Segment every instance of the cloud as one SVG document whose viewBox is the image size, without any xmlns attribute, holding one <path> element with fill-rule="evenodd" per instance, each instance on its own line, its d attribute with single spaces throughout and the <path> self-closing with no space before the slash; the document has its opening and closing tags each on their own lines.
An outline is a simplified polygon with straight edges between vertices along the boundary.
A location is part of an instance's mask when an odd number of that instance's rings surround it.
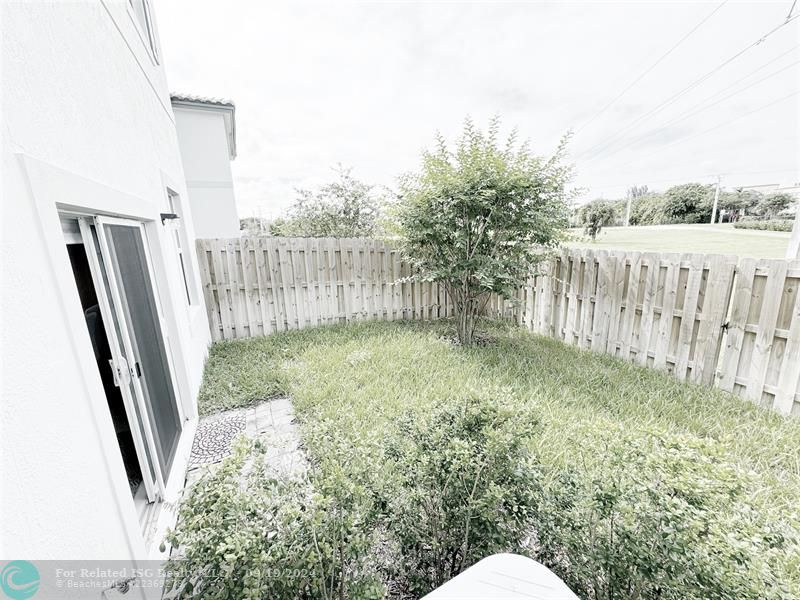
<svg viewBox="0 0 800 600">
<path fill-rule="evenodd" d="M 631 166 L 631 149 L 579 163 L 576 183 L 593 194 L 603 193 L 602 181 L 645 182 L 696 174 L 700 163 L 686 157 L 714 155 L 713 165 L 728 171 L 751 171 L 782 168 L 797 162 L 797 103 L 787 102 L 706 135 L 681 142 L 712 124 L 724 122 L 792 91 L 800 73 L 795 67 L 710 110 L 659 132 L 658 127 L 793 45 L 800 30 L 795 22 L 651 118 L 645 118 L 628 132 L 624 128 L 783 20 L 786 6 L 760 2 L 729 3 L 657 67 L 587 127 L 579 129 L 711 11 L 709 4 L 657 2 L 509 3 L 406 2 L 337 3 L 227 2 L 162 0 L 155 3 L 168 78 L 172 90 L 233 98 L 237 105 L 237 130 L 240 152 L 233 166 L 240 215 L 281 213 L 293 200 L 295 187 L 312 187 L 330 180 L 336 163 L 354 167 L 356 175 L 370 183 L 393 186 L 399 174 L 418 166 L 421 149 L 431 145 L 437 129 L 449 138 L 456 136 L 467 114 L 482 124 L 497 113 L 541 154 L 551 152 L 568 128 L 579 130 L 571 145 L 575 157 L 621 133 L 621 146 L 641 138 L 632 149 L 656 155 Z M 797 49 L 773 65 L 776 69 L 800 58 Z M 740 143 L 754 135 L 771 143 Z M 795 138 L 775 141 L 793 131 Z"/>
</svg>

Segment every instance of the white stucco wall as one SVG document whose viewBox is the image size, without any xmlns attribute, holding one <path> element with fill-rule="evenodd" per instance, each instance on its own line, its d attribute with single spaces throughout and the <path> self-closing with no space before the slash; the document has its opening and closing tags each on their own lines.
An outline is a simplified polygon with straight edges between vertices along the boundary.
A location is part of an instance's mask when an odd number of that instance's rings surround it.
<svg viewBox="0 0 800 600">
<path fill-rule="evenodd" d="M 239 237 L 239 220 L 235 200 L 227 137 L 223 114 L 213 109 L 174 107 L 179 142 L 197 238 Z"/>
<path fill-rule="evenodd" d="M 152 60 L 135 26 L 125 0 L 98 0 L 78 3 L 2 3 L 2 141 L 2 276 L 0 316 L 2 399 L 0 406 L 0 557 L 39 559 L 128 559 L 147 555 L 96 365 L 58 219 L 58 205 L 69 205 L 145 221 L 158 287 L 164 309 L 182 405 L 188 417 L 196 413 L 196 401 L 209 335 L 202 303 L 188 308 L 171 239 L 158 214 L 168 210 L 167 185 L 183 197 L 187 195 L 163 67 Z M 193 237 L 190 209 L 182 222 Z M 188 253 L 192 269 L 198 269 L 193 251 Z"/>
</svg>

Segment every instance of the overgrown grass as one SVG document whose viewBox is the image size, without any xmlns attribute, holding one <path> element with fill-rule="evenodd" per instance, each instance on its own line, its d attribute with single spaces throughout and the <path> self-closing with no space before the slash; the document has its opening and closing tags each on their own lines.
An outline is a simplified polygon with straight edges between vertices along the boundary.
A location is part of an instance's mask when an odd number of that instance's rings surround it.
<svg viewBox="0 0 800 600">
<path fill-rule="evenodd" d="M 369 481 L 382 463 L 388 437 L 395 435 L 396 420 L 410 410 L 427 412 L 451 399 L 494 390 L 507 401 L 535 410 L 542 432 L 531 440 L 538 459 L 554 473 L 571 469 L 577 472 L 595 472 L 621 440 L 671 437 L 687 444 L 713 442 L 725 461 L 747 475 L 745 495 L 758 512 L 800 529 L 800 425 L 714 389 L 679 382 L 667 374 L 641 368 L 607 356 L 581 351 L 503 324 L 483 324 L 496 341 L 484 347 L 460 348 L 446 341 L 450 323 L 393 322 L 310 329 L 256 339 L 216 344 L 211 352 L 200 397 L 202 415 L 285 393 L 293 399 L 311 458 L 341 469 L 354 481 Z M 795 593 L 800 589 L 800 561 L 795 544 L 776 559 Z"/>
</svg>

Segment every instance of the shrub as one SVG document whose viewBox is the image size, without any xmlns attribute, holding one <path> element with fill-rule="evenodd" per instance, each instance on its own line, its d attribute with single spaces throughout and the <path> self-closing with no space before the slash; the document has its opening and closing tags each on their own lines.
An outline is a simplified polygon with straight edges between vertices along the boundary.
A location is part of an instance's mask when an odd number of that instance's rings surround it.
<svg viewBox="0 0 800 600">
<path fill-rule="evenodd" d="M 459 341 L 466 346 L 471 344 L 477 318 L 482 312 L 493 292 L 511 300 L 519 287 L 530 276 L 547 252 L 558 246 L 568 225 L 567 186 L 572 168 L 565 163 L 566 137 L 552 157 L 546 159 L 532 154 L 526 143 L 518 144 L 513 133 L 505 143 L 499 140 L 499 119 L 493 119 L 487 132 L 481 132 L 468 119 L 454 149 L 450 149 L 443 138 L 439 136 L 436 150 L 424 153 L 420 173 L 406 175 L 401 181 L 401 201 L 398 206 L 398 228 L 404 252 L 423 280 L 442 282 L 454 304 Z"/>
<path fill-rule="evenodd" d="M 584 227 L 584 231 L 594 241 L 604 226 L 613 224 L 617 215 L 614 206 L 612 202 L 599 199 L 588 203 L 580 208 L 579 215 L 579 221 Z"/>
<path fill-rule="evenodd" d="M 177 557 L 171 560 L 167 570 L 175 574 L 167 586 L 167 598 L 243 599 L 382 598 L 385 593 L 371 551 L 378 541 L 369 522 L 369 503 L 343 489 L 337 496 L 322 494 L 306 480 L 275 479 L 264 465 L 264 449 L 260 444 L 240 440 L 234 451 L 215 472 L 198 481 L 180 508 L 176 529 L 166 537 L 177 549 Z"/>
<path fill-rule="evenodd" d="M 398 436 L 388 440 L 387 455 L 397 474 L 397 483 L 386 497 L 386 525 L 397 544 L 399 557 L 393 576 L 399 588 L 413 597 L 424 595 L 482 558 L 494 553 L 519 551 L 532 519 L 538 470 L 527 448 L 527 443 L 537 430 L 536 420 L 529 412 L 521 413 L 502 406 L 505 402 L 482 395 L 465 400 L 449 401 L 425 416 L 414 410 L 398 420 Z"/>
<path fill-rule="evenodd" d="M 786 220 L 775 219 L 771 220 L 760 221 L 754 220 L 742 220 L 734 223 L 734 228 L 741 229 L 747 229 L 773 231 L 787 232 L 791 232 L 794 224 L 794 220 Z"/>
<path fill-rule="evenodd" d="M 794 533 L 786 524 L 765 522 L 750 505 L 745 493 L 749 476 L 722 458 L 722 443 L 680 436 L 653 435 L 627 438 L 618 430 L 621 442 L 605 439 L 610 447 L 592 449 L 606 456 L 591 467 L 559 469 L 544 487 L 537 523 L 536 557 L 552 567 L 579 596 L 589 599 L 639 598 L 686 599 L 749 599 L 784 598 L 790 595 L 785 583 L 776 579 L 774 562 L 783 560 Z"/>
</svg>

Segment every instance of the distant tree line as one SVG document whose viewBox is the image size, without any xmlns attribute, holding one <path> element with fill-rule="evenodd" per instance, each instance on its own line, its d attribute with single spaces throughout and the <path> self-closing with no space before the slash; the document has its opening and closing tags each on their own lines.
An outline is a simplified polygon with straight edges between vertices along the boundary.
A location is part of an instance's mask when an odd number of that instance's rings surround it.
<svg viewBox="0 0 800 600">
<path fill-rule="evenodd" d="M 574 222 L 585 229 L 587 234 L 594 238 L 603 226 L 624 224 L 629 197 L 631 201 L 629 221 L 630 225 L 645 225 L 710 223 L 716 186 L 698 183 L 687 183 L 674 186 L 662 193 L 649 191 L 647 186 L 629 188 L 627 198 L 592 201 L 577 208 L 574 214 Z M 783 193 L 764 194 L 751 190 L 740 189 L 732 191 L 721 191 L 718 202 L 717 222 L 736 222 L 745 217 L 764 220 L 780 217 L 794 218 L 790 210 L 795 200 L 791 195 Z"/>
<path fill-rule="evenodd" d="M 390 192 L 362 182 L 352 175 L 352 170 L 339 166 L 336 170 L 337 178 L 332 182 L 321 186 L 316 190 L 296 189 L 297 198 L 284 216 L 271 220 L 249 217 L 240 221 L 240 227 L 248 235 L 265 235 L 291 237 L 364 237 L 368 238 L 379 237 L 383 231 L 383 219 Z"/>
<path fill-rule="evenodd" d="M 382 237 L 390 227 L 387 208 L 398 198 L 390 190 L 365 183 L 354 177 L 351 170 L 340 166 L 336 171 L 337 179 L 314 190 L 298 189 L 296 200 L 283 217 L 272 220 L 249 216 L 239 222 L 245 235 L 263 235 L 301 237 Z M 624 224 L 629 197 L 631 201 L 629 225 L 645 225 L 706 223 L 710 221 L 716 186 L 699 183 L 687 183 L 674 186 L 663 192 L 652 192 L 646 185 L 630 187 L 625 198 L 615 199 L 597 199 L 576 208 L 572 216 L 572 224 L 581 228 L 594 240 L 603 227 Z M 794 198 L 786 193 L 763 194 L 756 191 L 740 189 L 720 192 L 717 217 L 718 222 L 738 222 L 746 218 L 750 220 L 793 219 Z"/>
</svg>

